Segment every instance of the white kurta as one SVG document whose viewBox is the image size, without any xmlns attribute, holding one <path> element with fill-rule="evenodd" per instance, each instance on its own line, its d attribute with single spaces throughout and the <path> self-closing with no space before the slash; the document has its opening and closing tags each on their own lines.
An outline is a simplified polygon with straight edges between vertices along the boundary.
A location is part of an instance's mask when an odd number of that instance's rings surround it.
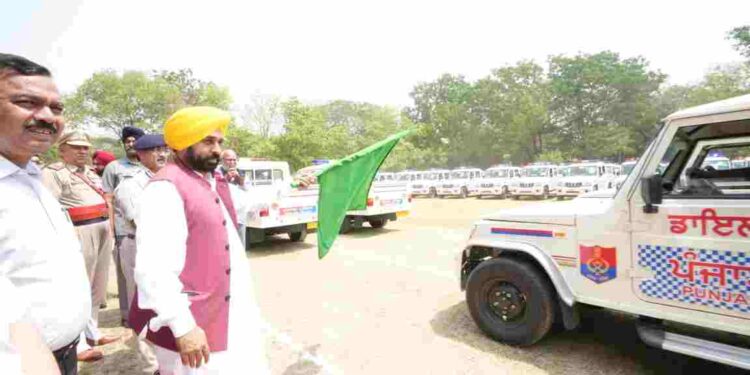
<svg viewBox="0 0 750 375">
<path fill-rule="evenodd" d="M 138 250 L 136 257 L 135 277 L 140 308 L 153 309 L 157 315 L 149 324 L 147 328 L 155 331 L 167 325 L 177 337 L 184 335 L 196 326 L 189 308 L 189 302 L 179 278 L 185 262 L 188 229 L 182 200 L 175 186 L 168 181 L 156 181 L 149 184 L 144 190 L 140 200 L 136 220 L 137 232 L 136 237 Z M 178 353 L 156 346 L 156 353 L 161 374 L 232 374 L 241 369 L 241 373 L 264 374 L 269 373 L 265 352 L 260 313 L 255 298 L 249 264 L 244 250 L 226 207 L 222 204 L 230 246 L 230 296 L 227 351 L 211 353 L 209 363 L 196 370 L 183 367 Z M 208 178 L 214 191 L 216 186 L 214 178 Z"/>
</svg>

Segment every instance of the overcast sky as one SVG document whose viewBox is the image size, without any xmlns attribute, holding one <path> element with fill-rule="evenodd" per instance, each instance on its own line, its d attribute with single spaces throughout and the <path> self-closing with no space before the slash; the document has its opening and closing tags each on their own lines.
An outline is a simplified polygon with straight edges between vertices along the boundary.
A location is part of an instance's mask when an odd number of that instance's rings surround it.
<svg viewBox="0 0 750 375">
<path fill-rule="evenodd" d="M 730 28 L 750 23 L 750 0 L 726 1 L 540 1 L 409 1 L 305 0 L 233 1 L 215 0 L 205 1 L 1 0 L 4 8 L 0 17 L 0 51 L 21 54 L 51 68 L 62 91 L 69 92 L 94 72 L 105 68 L 150 70 L 192 68 L 197 77 L 230 87 L 236 104 L 246 103 L 252 94 L 294 96 L 310 102 L 344 99 L 400 106 L 411 104 L 408 94 L 416 83 L 433 80 L 442 73 L 458 73 L 475 80 L 489 73 L 491 69 L 530 58 L 545 66 L 548 55 L 592 53 L 607 49 L 620 53 L 621 57 L 645 56 L 654 68 L 668 74 L 672 83 L 696 82 L 713 65 L 741 60 L 724 36 Z"/>
</svg>

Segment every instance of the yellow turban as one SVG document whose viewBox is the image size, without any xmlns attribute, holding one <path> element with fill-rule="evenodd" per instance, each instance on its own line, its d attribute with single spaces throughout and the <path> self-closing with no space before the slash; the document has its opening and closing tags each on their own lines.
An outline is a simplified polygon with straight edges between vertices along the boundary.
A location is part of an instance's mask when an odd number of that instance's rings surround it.
<svg viewBox="0 0 750 375">
<path fill-rule="evenodd" d="M 207 136 L 218 130 L 225 134 L 228 125 L 231 121 L 231 116 L 228 112 L 214 107 L 203 106 L 201 107 L 189 107 L 181 109 L 172 115 L 167 121 L 164 126 L 164 133 L 165 143 L 171 148 L 175 150 L 182 150 L 199 142 Z"/>
</svg>

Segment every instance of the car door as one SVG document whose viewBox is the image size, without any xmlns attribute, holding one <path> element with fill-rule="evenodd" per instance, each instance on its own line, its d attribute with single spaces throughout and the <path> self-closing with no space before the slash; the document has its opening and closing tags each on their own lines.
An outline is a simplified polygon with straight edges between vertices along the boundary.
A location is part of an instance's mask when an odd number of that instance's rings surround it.
<svg viewBox="0 0 750 375">
<path fill-rule="evenodd" d="M 662 158 L 661 165 L 668 165 L 662 173 L 665 177 L 663 201 L 651 210 L 644 209 L 644 200 L 638 193 L 631 199 L 632 241 L 631 249 L 637 271 L 631 285 L 637 297 L 649 303 L 678 307 L 699 319 L 711 318 L 706 313 L 750 319 L 750 170 L 734 174 L 726 173 L 721 174 L 697 170 L 710 150 L 735 150 L 742 147 L 743 152 L 750 152 L 750 136 L 744 142 L 740 137 L 696 142 L 675 140 Z M 655 173 L 659 165 L 653 159 L 645 172 Z"/>
</svg>

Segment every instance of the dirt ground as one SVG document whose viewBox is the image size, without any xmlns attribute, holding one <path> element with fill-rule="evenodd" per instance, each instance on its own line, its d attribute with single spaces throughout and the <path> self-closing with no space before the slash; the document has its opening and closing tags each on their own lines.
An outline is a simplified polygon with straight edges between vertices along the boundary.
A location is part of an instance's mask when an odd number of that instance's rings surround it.
<svg viewBox="0 0 750 375">
<path fill-rule="evenodd" d="M 273 374 L 555 374 L 736 373 L 735 369 L 646 347 L 637 339 L 632 317 L 601 310 L 585 311 L 580 328 L 570 332 L 553 332 L 534 347 L 521 349 L 498 343 L 484 336 L 470 318 L 458 281 L 458 255 L 472 222 L 484 214 L 531 202 L 469 199 L 415 199 L 411 216 L 390 223 L 382 230 L 364 228 L 340 237 L 325 260 L 317 260 L 314 234 L 303 243 L 292 243 L 281 236 L 248 252 L 259 304 L 267 325 L 267 354 Z M 135 374 L 148 373 L 124 342 L 104 346 L 105 358 L 97 363 L 81 365 L 82 374 Z M 106 334 L 130 334 L 119 326 L 115 278 L 111 273 L 109 308 L 101 312 L 101 325 Z"/>
</svg>

